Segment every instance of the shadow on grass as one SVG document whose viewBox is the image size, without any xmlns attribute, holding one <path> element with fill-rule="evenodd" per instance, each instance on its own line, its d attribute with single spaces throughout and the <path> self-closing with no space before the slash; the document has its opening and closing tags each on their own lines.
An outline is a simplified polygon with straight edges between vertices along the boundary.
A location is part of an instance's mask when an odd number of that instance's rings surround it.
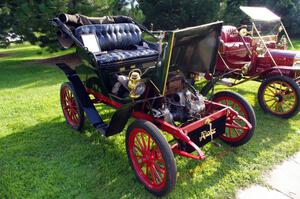
<svg viewBox="0 0 300 199">
<path fill-rule="evenodd" d="M 118 198 L 123 197 L 130 198 L 134 197 L 138 198 L 153 197 L 137 181 L 130 167 L 126 156 L 124 132 L 110 138 L 101 137 L 87 122 L 85 130 L 82 134 L 72 130 L 65 123 L 61 118 L 56 118 L 50 121 L 43 122 L 0 139 L 0 169 L 2 173 L 0 180 L 0 196 L 17 198 L 22 197 L 52 197 L 71 198 L 75 197 L 96 198 Z M 285 132 L 291 130 L 287 121 L 271 118 L 273 123 L 260 124 L 252 140 L 246 145 L 236 149 L 226 146 L 218 148 L 209 145 L 204 149 L 208 159 L 203 161 L 197 161 L 180 157 L 176 157 L 178 172 L 177 186 L 170 196 L 178 198 L 201 195 L 213 186 L 227 179 L 229 175 L 234 174 L 236 175 L 228 178 L 234 181 L 241 181 L 241 185 L 245 187 L 245 183 L 252 178 L 241 172 L 251 172 L 260 168 L 257 158 L 261 152 L 269 152 L 282 141 L 288 139 Z M 98 109 L 106 120 L 110 118 L 112 112 L 102 105 Z M 212 159 L 216 162 L 212 169 L 206 167 Z M 276 133 L 269 130 L 274 129 L 274 125 L 278 126 Z M 264 116 L 258 115 L 258 122 L 260 122 Z M 226 190 L 230 195 L 234 189 Z M 252 168 L 254 164 L 258 168 Z M 225 190 L 215 190 L 221 192 Z"/>
<path fill-rule="evenodd" d="M 8 53 L 8 56 L 0 57 L 0 89 L 5 89 L 21 87 L 29 88 L 56 84 L 58 80 L 61 83 L 63 79 L 66 79 L 65 75 L 56 67 L 54 63 L 39 63 L 38 60 L 42 60 L 52 55 L 48 53 L 44 54 L 40 49 L 33 46 L 25 46 L 18 49 L 13 49 L 4 53 Z"/>
<path fill-rule="evenodd" d="M 25 88 L 30 88 L 57 84 L 57 82 L 62 82 L 63 79 L 66 79 L 65 75 L 58 68 L 54 67 L 46 67 L 43 65 L 36 64 L 27 66 L 23 61 L 12 61 L 13 63 L 7 64 L 4 60 L 0 64 L 0 72 L 1 76 L 0 81 L 0 89 L 7 89 L 20 87 Z"/>
<path fill-rule="evenodd" d="M 202 195 L 205 198 L 209 197 L 218 198 L 230 198 L 235 194 L 235 190 L 249 185 L 255 182 L 260 182 L 259 178 L 262 170 L 271 166 L 272 162 L 276 162 L 275 156 L 285 155 L 280 153 L 281 151 L 274 152 L 278 146 L 290 139 L 288 133 L 295 131 L 290 125 L 288 120 L 279 119 L 261 112 L 262 113 L 257 114 L 257 128 L 251 140 L 245 145 L 236 148 L 230 147 L 221 141 L 217 141 L 222 144 L 222 147 L 218 148 L 208 143 L 208 147 L 204 149 L 206 154 L 207 160 L 202 161 L 184 160 L 184 163 L 177 167 L 178 169 L 178 173 L 181 173 L 178 179 L 176 191 L 174 195 L 178 192 L 181 198 L 193 196 L 195 197 L 211 192 L 211 195 Z M 231 185 L 230 187 L 222 186 L 223 183 Z M 206 165 L 210 167 L 214 164 L 214 168 L 206 168 Z M 240 186 L 236 187 L 237 181 Z M 216 162 L 213 164 L 210 162 Z"/>
<path fill-rule="evenodd" d="M 13 198 L 27 197 L 34 198 L 47 197 L 64 198 L 71 198 L 78 196 L 93 198 L 97 197 L 102 198 L 106 197 L 119 198 L 124 195 L 129 197 L 133 195 L 141 197 L 148 194 L 144 190 L 137 182 L 127 160 L 124 141 L 124 135 L 118 135 L 111 138 L 106 138 L 102 137 L 93 131 L 86 130 L 84 135 L 72 130 L 63 122 L 58 118 L 51 121 L 44 122 L 0 139 L 0 157 L 1 161 L 0 166 L 1 173 L 0 182 L 0 196 L 4 197 Z"/>
</svg>

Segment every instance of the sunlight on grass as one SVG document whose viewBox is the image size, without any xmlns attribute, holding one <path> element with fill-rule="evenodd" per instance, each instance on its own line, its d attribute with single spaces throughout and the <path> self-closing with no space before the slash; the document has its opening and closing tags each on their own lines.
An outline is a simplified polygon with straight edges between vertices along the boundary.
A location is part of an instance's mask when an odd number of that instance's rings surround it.
<svg viewBox="0 0 300 199">
<path fill-rule="evenodd" d="M 8 49 L 0 50 L 1 55 L 9 52 L 9 57 L 0 56 L 0 114 L 1 118 L 0 127 L 0 198 L 126 198 L 153 198 L 136 179 L 128 163 L 126 155 L 124 136 L 126 129 L 121 134 L 108 138 L 100 137 L 91 125 L 86 121 L 84 132 L 81 134 L 72 130 L 65 123 L 59 101 L 59 93 L 60 85 L 67 80 L 63 73 L 55 67 L 33 64 L 27 64 L 29 60 L 61 55 L 72 51 L 59 52 L 54 54 L 47 53 L 36 46 L 27 45 L 15 46 Z M 203 148 L 207 158 L 202 162 L 176 156 L 176 161 L 178 173 L 177 184 L 174 190 L 168 197 L 173 198 L 232 198 L 237 190 L 252 183 L 261 183 L 261 177 L 264 171 L 293 154 L 300 149 L 300 136 L 298 132 L 300 128 L 300 114 L 293 118 L 288 120 L 279 119 L 263 113 L 258 104 L 256 97 L 259 84 L 255 82 L 249 82 L 230 89 L 237 92 L 246 98 L 255 109 L 257 120 L 257 130 L 249 143 L 239 148 L 232 148 L 224 144 L 220 148 L 209 144 Z M 96 107 L 108 122 L 113 111 L 101 105 Z M 229 88 L 222 86 L 217 86 L 216 91 Z M 300 42 L 296 41 L 297 46 L 300 47 Z"/>
</svg>

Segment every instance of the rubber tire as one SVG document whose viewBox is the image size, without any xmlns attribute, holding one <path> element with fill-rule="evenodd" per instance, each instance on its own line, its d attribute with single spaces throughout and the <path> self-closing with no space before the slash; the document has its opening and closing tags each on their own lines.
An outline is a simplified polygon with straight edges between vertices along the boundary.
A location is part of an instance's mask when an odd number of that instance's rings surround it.
<svg viewBox="0 0 300 199">
<path fill-rule="evenodd" d="M 79 103 L 79 100 L 75 92 L 74 91 L 73 86 L 70 82 L 66 82 L 61 85 L 60 94 L 60 99 L 62 111 L 66 120 L 66 123 L 70 126 L 77 131 L 81 131 L 83 127 L 85 119 L 84 114 L 84 112 Z M 73 94 L 75 98 L 75 102 L 77 107 L 77 109 L 79 116 L 79 124 L 75 126 L 70 123 L 69 122 L 65 113 L 63 110 L 62 97 L 62 92 L 64 87 L 68 87 L 70 89 Z"/>
<path fill-rule="evenodd" d="M 256 128 L 256 118 L 255 113 L 253 109 L 249 103 L 239 94 L 234 92 L 228 91 L 221 91 L 216 93 L 215 93 L 212 98 L 212 101 L 215 101 L 217 98 L 227 96 L 230 98 L 233 98 L 239 102 L 243 107 L 246 110 L 248 119 L 246 118 L 250 123 L 252 125 L 252 129 L 247 133 L 245 137 L 244 137 L 240 140 L 233 142 L 232 142 L 222 139 L 222 137 L 219 138 L 225 143 L 231 146 L 236 147 L 240 146 L 247 143 L 251 138 L 253 135 Z"/>
<path fill-rule="evenodd" d="M 264 112 L 274 115 L 274 116 L 286 119 L 290 118 L 296 115 L 300 110 L 300 89 L 298 84 L 292 79 L 288 77 L 284 76 L 276 75 L 278 76 L 271 77 L 264 80 L 260 86 L 258 92 L 258 101 L 260 106 Z M 295 91 L 297 98 L 298 99 L 296 103 L 297 103 L 294 109 L 294 110 L 287 114 L 284 114 L 280 115 L 272 113 L 264 104 L 263 98 L 263 94 L 262 93 L 268 83 L 272 82 L 273 81 L 284 81 L 288 83 Z"/>
<path fill-rule="evenodd" d="M 171 192 L 174 187 L 176 183 L 176 177 L 177 171 L 174 156 L 169 144 L 158 128 L 152 123 L 148 121 L 142 120 L 135 120 L 128 128 L 126 134 L 126 148 L 127 156 L 129 163 L 131 167 L 134 171 L 135 175 L 139 181 L 139 182 L 143 184 L 141 180 L 135 170 L 129 153 L 129 138 L 130 134 L 134 128 L 140 128 L 145 130 L 153 139 L 157 144 L 162 154 L 164 160 L 165 160 L 167 172 L 167 177 L 165 185 L 162 189 L 158 191 L 156 190 L 152 190 L 147 187 L 144 185 L 147 190 L 153 194 L 160 197 L 166 195 Z"/>
</svg>

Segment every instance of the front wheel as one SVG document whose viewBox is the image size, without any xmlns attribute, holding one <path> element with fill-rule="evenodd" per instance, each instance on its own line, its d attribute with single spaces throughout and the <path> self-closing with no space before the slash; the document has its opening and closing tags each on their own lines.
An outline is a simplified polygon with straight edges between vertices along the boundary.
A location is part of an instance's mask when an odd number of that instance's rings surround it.
<svg viewBox="0 0 300 199">
<path fill-rule="evenodd" d="M 220 136 L 220 139 L 226 143 L 232 146 L 239 146 L 244 144 L 248 142 L 253 135 L 254 131 L 256 127 L 256 119 L 255 114 L 252 108 L 248 102 L 240 95 L 236 93 L 228 91 L 222 91 L 217 93 L 212 97 L 212 101 L 231 107 L 234 110 L 238 112 L 240 116 L 244 117 L 245 119 L 249 121 L 252 126 L 253 127 L 249 130 L 245 129 L 247 125 L 244 121 L 237 117 L 230 120 L 231 121 L 227 120 L 227 123 L 232 125 L 232 127 L 226 127 L 225 132 L 225 133 Z"/>
<path fill-rule="evenodd" d="M 144 184 L 146 189 L 152 193 L 157 196 L 162 196 L 167 194 L 171 192 L 176 182 L 176 167 L 173 154 L 169 144 L 163 136 L 155 125 L 150 122 L 141 120 L 136 120 L 129 126 L 126 135 L 126 147 L 127 155 L 129 162 L 137 177 L 140 182 Z"/>
<path fill-rule="evenodd" d="M 284 76 L 273 76 L 275 77 L 268 78 L 263 81 L 259 88 L 258 95 L 258 101 L 263 111 L 282 118 L 288 118 L 292 117 L 298 113 L 300 109 L 300 91 L 299 87 L 296 82 L 292 79 L 288 77 Z"/>
</svg>

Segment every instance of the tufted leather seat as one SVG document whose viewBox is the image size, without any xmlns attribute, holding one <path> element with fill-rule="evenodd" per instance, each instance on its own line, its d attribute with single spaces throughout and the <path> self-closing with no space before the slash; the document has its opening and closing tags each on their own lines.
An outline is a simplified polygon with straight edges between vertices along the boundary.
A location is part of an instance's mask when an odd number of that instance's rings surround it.
<svg viewBox="0 0 300 199">
<path fill-rule="evenodd" d="M 102 52 L 107 51 L 96 56 L 99 66 L 104 68 L 108 67 L 123 66 L 134 64 L 150 62 L 158 60 L 158 54 L 157 48 L 153 45 L 147 45 L 147 43 L 142 40 L 141 36 L 142 32 L 137 25 L 130 23 L 123 23 L 119 24 L 100 24 L 80 26 L 75 31 L 75 35 L 82 43 L 81 34 L 90 34 L 92 33 L 96 35 Z"/>
<path fill-rule="evenodd" d="M 236 42 L 242 42 L 242 40 L 240 36 L 238 35 L 238 31 L 236 27 L 234 26 L 226 25 L 222 27 L 221 38 L 225 43 Z M 250 42 L 251 42 L 251 38 L 247 36 L 244 37 L 244 38 L 247 43 Z M 232 34 L 232 33 L 236 33 L 237 34 Z"/>
</svg>

